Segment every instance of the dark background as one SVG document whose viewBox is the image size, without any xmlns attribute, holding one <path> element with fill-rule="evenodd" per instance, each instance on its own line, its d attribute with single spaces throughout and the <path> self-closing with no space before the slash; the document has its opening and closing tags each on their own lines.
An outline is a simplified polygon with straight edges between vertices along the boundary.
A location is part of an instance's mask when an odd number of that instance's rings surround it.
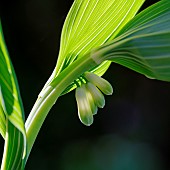
<svg viewBox="0 0 170 170">
<path fill-rule="evenodd" d="M 110 81 L 114 88 L 114 95 L 106 97 L 106 106 L 98 111 L 98 113 L 94 118 L 94 124 L 90 127 L 85 127 L 79 120 L 77 114 L 77 108 L 74 95 L 74 91 L 60 98 L 50 112 L 37 138 L 26 166 L 26 170 L 35 170 L 39 169 L 44 170 L 50 169 L 69 170 L 164 170 L 169 169 L 169 147 L 170 143 L 169 138 L 170 127 L 169 123 L 170 97 L 170 83 L 147 79 L 147 78 L 117 64 L 113 64 L 103 77 Z M 4 31 L 5 38 L 14 67 L 16 72 L 25 109 L 26 118 L 27 117 L 41 89 L 50 75 L 56 63 L 59 48 L 60 34 L 64 20 L 71 5 L 74 0 L 17 0 L 13 1 L 3 0 L 0 4 L 0 14 Z M 0 154 L 2 158 L 3 146 L 3 140 L 1 137 L 0 142 Z M 155 2 L 147 0 L 142 9 Z"/>
</svg>

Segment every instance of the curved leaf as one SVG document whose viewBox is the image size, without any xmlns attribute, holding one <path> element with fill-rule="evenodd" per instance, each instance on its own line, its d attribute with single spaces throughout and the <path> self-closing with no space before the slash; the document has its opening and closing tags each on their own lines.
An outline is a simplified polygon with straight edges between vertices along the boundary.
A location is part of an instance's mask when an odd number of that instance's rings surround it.
<svg viewBox="0 0 170 170">
<path fill-rule="evenodd" d="M 18 86 L 15 74 L 11 61 L 10 61 L 7 49 L 5 43 L 2 30 L 1 21 L 0 23 L 0 109 L 1 113 L 0 114 L 2 118 L 1 120 L 0 118 L 0 125 L 2 124 L 1 128 L 0 126 L 2 136 L 5 137 L 5 146 L 8 146 L 8 148 L 5 147 L 2 165 L 3 168 L 11 169 L 14 165 L 15 163 L 15 167 L 19 166 L 16 164 L 21 164 L 20 160 L 24 158 L 26 150 L 26 136 L 24 122 L 24 116 L 23 118 L 24 113 L 20 95 L 19 92 Z M 6 129 L 6 136 L 4 133 L 4 129 Z M 22 155 L 22 156 L 18 158 L 18 155 Z M 12 133 L 13 130 L 16 133 Z M 12 147 L 12 150 L 8 149 Z M 23 145 L 23 141 L 24 139 L 24 143 Z M 11 123 L 6 123 L 9 122 Z M 17 162 L 15 161 L 18 160 Z"/>
<path fill-rule="evenodd" d="M 62 71 L 69 65 L 77 59 L 83 56 L 91 50 L 96 47 L 97 47 L 114 38 L 122 28 L 137 12 L 145 0 L 75 0 L 68 14 L 63 27 L 61 38 L 60 50 L 58 59 L 56 67 L 52 75 L 46 85 Z M 110 61 L 106 61 L 97 67 L 90 71 L 95 73 L 100 76 L 103 75 L 110 65 Z M 76 87 L 76 84 L 73 82 L 67 89 L 64 93 L 68 92 Z"/>
<path fill-rule="evenodd" d="M 155 78 L 159 80 L 170 81 L 170 1 L 164 0 L 153 5 L 145 10 L 139 14 L 126 25 L 119 34 L 117 38 L 111 42 L 104 45 L 94 53 L 94 58 L 106 59 L 110 60 L 116 63 L 120 64 L 129 68 L 145 75 L 151 78 Z"/>
</svg>

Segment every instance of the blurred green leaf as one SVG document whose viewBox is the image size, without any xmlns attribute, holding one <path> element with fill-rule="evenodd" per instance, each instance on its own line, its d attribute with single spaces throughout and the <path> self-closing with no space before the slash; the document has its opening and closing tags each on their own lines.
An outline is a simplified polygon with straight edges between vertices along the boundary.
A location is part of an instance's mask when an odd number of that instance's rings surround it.
<svg viewBox="0 0 170 170">
<path fill-rule="evenodd" d="M 170 1 L 166 0 L 159 2 L 155 4 L 143 11 L 139 14 L 126 25 L 125 26 L 118 35 L 112 42 L 107 43 L 98 49 L 97 50 L 93 57 L 100 58 L 104 58 L 127 67 L 133 70 L 145 75 L 150 78 L 155 78 L 159 80 L 170 81 Z M 100 55 L 100 57 L 97 56 Z"/>
<path fill-rule="evenodd" d="M 3 160 L 1 169 L 16 169 L 19 165 L 19 168 L 22 164 L 22 159 L 24 158 L 26 150 L 26 136 L 24 122 L 24 112 L 19 92 L 18 85 L 13 67 L 11 62 L 9 56 L 5 43 L 3 35 L 1 23 L 0 24 L 0 112 L 1 110 L 0 117 L 1 115 L 0 123 L 0 127 L 0 131 L 3 137 L 5 137 L 5 146 Z M 18 155 L 22 155 L 19 158 Z M 5 132 L 5 128 L 6 130 L 6 135 Z M 23 141 L 24 139 L 24 143 L 23 145 Z"/>
</svg>

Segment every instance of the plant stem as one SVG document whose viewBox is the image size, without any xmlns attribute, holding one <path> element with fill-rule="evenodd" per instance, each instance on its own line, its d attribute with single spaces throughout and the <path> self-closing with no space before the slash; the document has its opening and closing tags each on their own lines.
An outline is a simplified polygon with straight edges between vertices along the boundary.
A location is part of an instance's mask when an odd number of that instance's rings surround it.
<svg viewBox="0 0 170 170">
<path fill-rule="evenodd" d="M 87 71 L 98 65 L 90 56 L 89 54 L 87 55 L 82 57 L 74 62 L 69 66 L 54 79 L 54 81 L 48 85 L 44 91 L 37 100 L 32 109 L 29 115 L 25 124 L 26 128 L 27 140 L 27 155 L 26 160 L 27 160 L 33 145 L 40 129 L 48 113 L 58 98 L 61 94 L 67 87 L 69 85 L 82 74 Z"/>
</svg>

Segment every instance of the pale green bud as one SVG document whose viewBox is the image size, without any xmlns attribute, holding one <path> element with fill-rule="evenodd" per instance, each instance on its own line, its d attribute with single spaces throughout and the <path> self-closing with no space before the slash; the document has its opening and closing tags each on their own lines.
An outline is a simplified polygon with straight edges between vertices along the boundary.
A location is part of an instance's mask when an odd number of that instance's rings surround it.
<svg viewBox="0 0 170 170">
<path fill-rule="evenodd" d="M 86 86 L 86 87 L 92 96 L 95 104 L 100 108 L 103 108 L 105 104 L 105 99 L 103 95 L 99 89 L 91 83 L 89 81 Z"/>
<path fill-rule="evenodd" d="M 90 104 L 88 100 L 87 101 L 86 90 L 84 83 L 82 86 L 77 88 L 76 91 L 76 95 L 75 93 L 78 109 L 78 115 L 80 120 L 84 125 L 89 126 L 93 123 L 93 117 Z"/>
<path fill-rule="evenodd" d="M 103 93 L 107 95 L 111 95 L 113 93 L 113 89 L 111 84 L 107 81 L 101 77 L 100 77 L 93 73 L 88 72 L 84 74 L 85 78 L 90 82 L 99 88 Z"/>
<path fill-rule="evenodd" d="M 85 87 L 86 85 L 86 95 L 87 99 L 89 102 L 91 109 L 93 115 L 97 114 L 98 109 L 95 103 L 92 95 L 88 89 L 86 84 Z"/>
</svg>

